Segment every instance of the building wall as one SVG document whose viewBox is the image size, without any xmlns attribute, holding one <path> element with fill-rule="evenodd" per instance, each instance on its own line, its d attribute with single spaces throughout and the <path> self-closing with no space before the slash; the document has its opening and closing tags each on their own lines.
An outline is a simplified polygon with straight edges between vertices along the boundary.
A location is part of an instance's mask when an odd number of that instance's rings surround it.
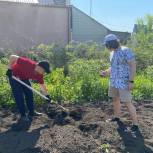
<svg viewBox="0 0 153 153">
<path fill-rule="evenodd" d="M 7 48 L 22 49 L 26 49 L 42 43 L 46 44 L 55 43 L 62 45 L 64 45 L 68 43 L 69 35 L 69 12 L 67 7 L 47 7 L 35 5 L 4 2 L 0 2 L 0 48 Z"/>
<path fill-rule="evenodd" d="M 70 0 L 54 0 L 54 3 L 57 5 L 70 5 Z"/>
<path fill-rule="evenodd" d="M 117 36 L 119 39 L 121 43 L 127 43 L 127 42 L 131 37 L 131 33 L 127 32 L 114 31 L 110 31 L 109 34 L 113 34 L 117 35 Z"/>
<path fill-rule="evenodd" d="M 104 38 L 104 36 L 108 33 L 108 29 L 101 24 L 99 23 L 95 20 L 78 9 L 74 7 L 72 7 L 72 40 L 82 42 L 89 41 L 102 42 Z"/>
</svg>

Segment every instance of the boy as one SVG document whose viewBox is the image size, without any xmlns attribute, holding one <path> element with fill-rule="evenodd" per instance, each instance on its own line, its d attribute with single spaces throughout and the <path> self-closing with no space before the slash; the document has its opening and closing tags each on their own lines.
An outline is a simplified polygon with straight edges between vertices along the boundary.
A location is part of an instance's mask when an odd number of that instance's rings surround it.
<svg viewBox="0 0 153 153">
<path fill-rule="evenodd" d="M 48 102 L 52 101 L 51 100 L 51 98 L 48 93 L 46 87 L 44 83 L 44 79 L 43 78 L 45 73 L 50 73 L 50 67 L 48 62 L 46 61 L 36 62 L 28 58 L 22 57 L 20 57 L 16 55 L 11 55 L 9 61 L 9 67 L 6 73 L 7 77 L 8 75 L 10 86 L 11 86 L 14 97 L 21 116 L 21 120 L 27 120 L 26 112 L 25 107 L 25 100 L 28 110 L 28 115 L 29 119 L 32 119 L 33 116 L 36 116 L 42 114 L 37 112 L 36 112 L 34 108 L 33 96 L 33 92 L 29 89 L 12 78 L 12 74 L 13 75 L 20 79 L 25 83 L 30 86 L 31 86 L 31 84 L 29 80 L 30 79 L 37 81 L 40 85 L 40 87 L 42 91 L 46 96 L 48 98 Z"/>
<path fill-rule="evenodd" d="M 138 122 L 137 117 L 136 110 L 133 104 L 132 103 L 132 98 L 131 91 L 133 90 L 134 84 L 134 79 L 136 72 L 136 63 L 134 54 L 129 48 L 120 46 L 119 40 L 118 39 L 116 35 L 110 34 L 105 37 L 104 44 L 109 51 L 110 49 L 110 58 L 111 66 L 108 70 L 102 71 L 100 75 L 103 77 L 110 75 L 110 80 L 108 96 L 113 98 L 114 116 L 115 117 L 111 119 L 112 122 L 116 122 L 120 121 L 120 114 L 121 106 L 120 101 L 124 103 L 127 107 L 133 122 L 133 125 L 131 129 L 133 131 L 137 131 L 138 129 Z"/>
</svg>

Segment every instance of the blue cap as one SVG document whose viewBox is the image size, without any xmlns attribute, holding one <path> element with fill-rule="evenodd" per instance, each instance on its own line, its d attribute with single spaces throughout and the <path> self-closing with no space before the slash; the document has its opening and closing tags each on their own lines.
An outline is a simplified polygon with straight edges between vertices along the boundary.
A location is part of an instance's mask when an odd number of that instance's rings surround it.
<svg viewBox="0 0 153 153">
<path fill-rule="evenodd" d="M 107 42 L 115 40 L 119 41 L 118 37 L 117 36 L 113 34 L 110 34 L 105 36 L 103 44 L 105 45 Z"/>
</svg>

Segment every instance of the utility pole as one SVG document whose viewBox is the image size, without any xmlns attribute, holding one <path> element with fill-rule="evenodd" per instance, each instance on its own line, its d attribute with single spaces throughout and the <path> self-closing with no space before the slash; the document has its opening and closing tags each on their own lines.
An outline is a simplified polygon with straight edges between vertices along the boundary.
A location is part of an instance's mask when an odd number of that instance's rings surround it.
<svg viewBox="0 0 153 153">
<path fill-rule="evenodd" d="M 90 0 L 90 16 L 92 16 L 92 7 L 93 3 L 92 5 L 92 0 Z"/>
</svg>

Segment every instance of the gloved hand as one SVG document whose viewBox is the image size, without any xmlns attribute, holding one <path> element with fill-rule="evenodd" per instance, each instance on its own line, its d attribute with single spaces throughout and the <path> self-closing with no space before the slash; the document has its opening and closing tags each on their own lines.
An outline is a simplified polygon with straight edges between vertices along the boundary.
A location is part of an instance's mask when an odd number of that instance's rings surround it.
<svg viewBox="0 0 153 153">
<path fill-rule="evenodd" d="M 51 103 L 51 96 L 50 95 L 46 95 L 46 98 L 48 98 L 46 101 L 49 103 Z"/>
<path fill-rule="evenodd" d="M 12 76 L 12 70 L 10 69 L 8 69 L 6 73 L 6 77 L 7 75 L 10 79 Z"/>
</svg>

